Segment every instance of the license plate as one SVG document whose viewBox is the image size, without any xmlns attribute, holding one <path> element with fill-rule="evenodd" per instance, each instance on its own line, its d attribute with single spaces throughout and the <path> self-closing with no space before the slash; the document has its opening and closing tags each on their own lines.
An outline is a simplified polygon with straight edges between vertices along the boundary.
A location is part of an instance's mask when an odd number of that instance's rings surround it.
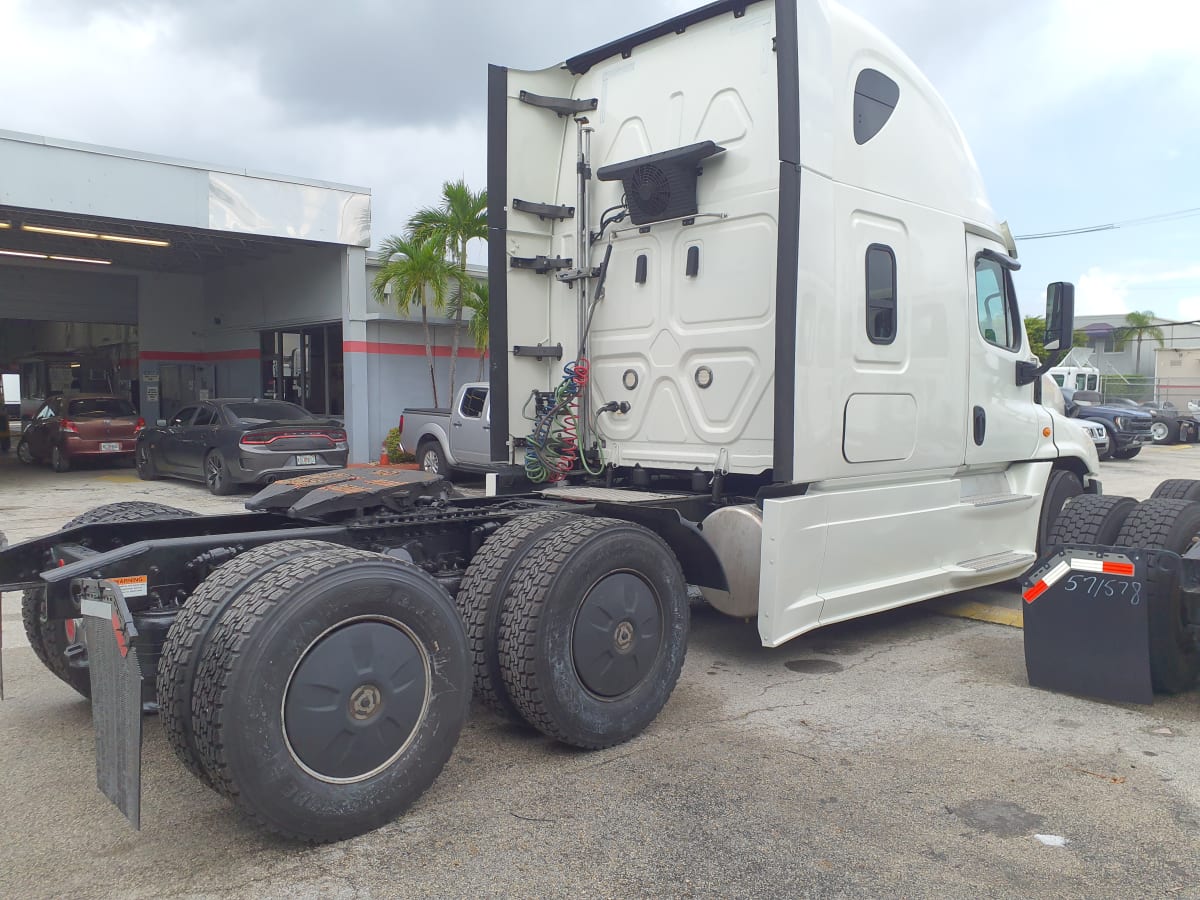
<svg viewBox="0 0 1200 900">
<path fill-rule="evenodd" d="M 316 454 L 301 454 L 296 456 L 296 465 L 317 465 L 318 459 Z"/>
<path fill-rule="evenodd" d="M 101 452 L 120 452 L 122 448 L 121 444 L 118 442 L 102 442 L 100 446 Z"/>
</svg>

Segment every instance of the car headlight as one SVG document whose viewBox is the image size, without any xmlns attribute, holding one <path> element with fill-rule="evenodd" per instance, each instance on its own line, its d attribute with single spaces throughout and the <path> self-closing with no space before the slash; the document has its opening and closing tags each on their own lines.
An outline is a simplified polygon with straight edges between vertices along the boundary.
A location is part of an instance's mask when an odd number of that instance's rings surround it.
<svg viewBox="0 0 1200 900">
<path fill-rule="evenodd" d="M 1119 430 L 1125 430 L 1127 424 L 1125 418 L 1119 416 L 1114 418 L 1114 423 L 1115 427 Z"/>
</svg>

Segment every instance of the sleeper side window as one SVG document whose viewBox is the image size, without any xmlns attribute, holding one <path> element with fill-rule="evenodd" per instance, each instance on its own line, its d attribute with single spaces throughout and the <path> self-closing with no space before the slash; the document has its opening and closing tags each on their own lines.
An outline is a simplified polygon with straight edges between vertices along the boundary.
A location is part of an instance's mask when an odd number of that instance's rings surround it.
<svg viewBox="0 0 1200 900">
<path fill-rule="evenodd" d="M 975 273 L 979 329 L 984 339 L 989 343 L 1001 348 L 1014 351 L 1020 348 L 1020 331 L 1015 306 L 1015 297 L 1008 274 L 996 260 L 981 257 L 976 259 Z"/>
<path fill-rule="evenodd" d="M 883 345 L 894 343 L 897 332 L 897 289 L 895 256 L 891 248 L 880 244 L 872 244 L 867 248 L 865 269 L 866 275 L 866 333 L 871 343 Z"/>
</svg>

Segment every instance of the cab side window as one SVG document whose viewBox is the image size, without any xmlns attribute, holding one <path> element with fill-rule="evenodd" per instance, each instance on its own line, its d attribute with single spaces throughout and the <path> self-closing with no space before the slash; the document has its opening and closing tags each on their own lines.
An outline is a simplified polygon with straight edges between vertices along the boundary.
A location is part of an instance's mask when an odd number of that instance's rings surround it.
<svg viewBox="0 0 1200 900">
<path fill-rule="evenodd" d="M 984 339 L 995 346 L 1014 351 L 1020 348 L 1020 333 L 1015 305 L 1015 298 L 1007 271 L 995 260 L 984 258 L 976 258 L 975 273 L 979 329 Z"/>
<path fill-rule="evenodd" d="M 461 414 L 467 418 L 479 418 L 482 414 L 487 394 L 487 388 L 469 388 L 464 393 L 460 408 Z"/>
</svg>

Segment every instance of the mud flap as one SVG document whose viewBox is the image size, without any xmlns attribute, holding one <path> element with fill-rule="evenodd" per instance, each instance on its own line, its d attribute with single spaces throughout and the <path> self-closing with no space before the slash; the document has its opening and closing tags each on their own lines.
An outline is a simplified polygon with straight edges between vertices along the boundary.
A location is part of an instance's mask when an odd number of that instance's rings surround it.
<svg viewBox="0 0 1200 900">
<path fill-rule="evenodd" d="M 142 677 L 136 649 L 137 632 L 130 612 L 119 590 L 110 582 L 79 578 L 75 583 L 83 588 L 81 604 L 88 649 L 96 755 L 97 784 L 101 792 L 117 806 L 135 828 L 140 830 L 141 750 L 142 738 Z"/>
<path fill-rule="evenodd" d="M 1178 589 L 1181 565 L 1180 556 L 1169 552 L 1114 548 L 1063 548 L 1041 561 L 1022 582 L 1026 668 L 1031 686 L 1109 701 L 1148 704 L 1153 702 L 1149 634 L 1149 609 L 1156 593 Z"/>
</svg>

